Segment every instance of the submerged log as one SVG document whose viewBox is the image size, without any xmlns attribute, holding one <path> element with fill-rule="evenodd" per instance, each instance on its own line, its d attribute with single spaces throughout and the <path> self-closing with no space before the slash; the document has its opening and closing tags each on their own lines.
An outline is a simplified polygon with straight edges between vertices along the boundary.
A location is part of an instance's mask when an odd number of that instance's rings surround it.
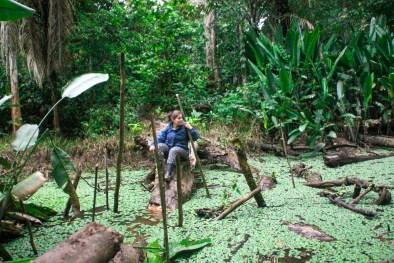
<svg viewBox="0 0 394 263">
<path fill-rule="evenodd" d="M 338 152 L 334 153 L 328 154 L 324 156 L 324 163 L 329 167 L 335 167 L 342 166 L 348 164 L 366 161 L 371 160 L 380 159 L 394 156 L 394 153 L 385 154 L 379 155 L 376 154 L 350 155 L 346 152 Z"/>
<path fill-rule="evenodd" d="M 377 146 L 392 147 L 394 148 L 394 137 L 384 136 L 363 136 L 362 139 L 364 142 L 369 144 Z"/>
<path fill-rule="evenodd" d="M 192 191 L 194 180 L 194 175 L 190 169 L 190 165 L 189 161 L 182 161 L 180 169 L 181 177 L 182 197 L 184 202 L 190 198 Z M 166 183 L 166 192 L 165 190 L 167 208 L 173 210 L 177 208 L 177 184 L 176 175 L 173 174 L 171 180 Z M 149 203 L 150 207 L 160 206 L 160 195 L 159 182 L 158 178 L 156 178 Z"/>
<path fill-rule="evenodd" d="M 121 234 L 114 232 L 110 229 L 102 225 L 95 223 L 90 223 L 72 235 L 66 240 L 36 259 L 34 263 L 50 263 L 54 262 L 59 263 L 106 263 L 118 252 L 123 238 Z"/>
<path fill-rule="evenodd" d="M 334 194 L 327 192 L 324 191 L 319 193 L 320 196 L 327 197 L 330 201 L 331 202 L 339 206 L 350 210 L 356 213 L 358 213 L 368 217 L 372 217 L 376 215 L 377 214 L 373 211 L 356 207 L 353 205 L 347 203 L 342 199 Z"/>
</svg>

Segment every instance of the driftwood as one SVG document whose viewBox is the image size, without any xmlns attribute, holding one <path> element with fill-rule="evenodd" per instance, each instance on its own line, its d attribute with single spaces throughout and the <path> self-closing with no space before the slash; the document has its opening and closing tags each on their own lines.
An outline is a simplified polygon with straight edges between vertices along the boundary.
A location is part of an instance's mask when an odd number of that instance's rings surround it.
<svg viewBox="0 0 394 263">
<path fill-rule="evenodd" d="M 237 138 L 232 140 L 237 157 L 240 168 L 245 177 L 247 183 L 250 189 L 254 194 L 253 196 L 255 199 L 258 206 L 259 207 L 265 207 L 266 205 L 263 197 L 260 191 L 256 191 L 257 187 L 255 180 L 254 180 L 252 172 L 248 164 L 247 159 L 246 153 L 243 145 L 241 141 Z"/>
<path fill-rule="evenodd" d="M 339 206 L 350 210 L 356 213 L 358 213 L 368 217 L 372 217 L 376 215 L 376 213 L 372 211 L 360 208 L 358 208 L 353 205 L 347 203 L 342 199 L 336 195 L 335 194 L 324 191 L 323 191 L 319 193 L 320 196 L 327 197 L 330 201 L 331 202 Z"/>
<path fill-rule="evenodd" d="M 318 183 L 322 181 L 322 177 L 320 173 L 315 171 L 311 170 L 312 166 L 308 166 L 304 163 L 298 163 L 300 164 L 293 165 L 291 169 L 291 172 L 294 176 L 299 177 L 304 177 L 308 184 L 309 183 Z"/>
<path fill-rule="evenodd" d="M 243 197 L 240 198 L 231 203 L 230 205 L 225 207 L 221 206 L 216 208 L 204 208 L 196 209 L 195 211 L 198 216 L 209 219 L 210 218 L 214 218 L 218 220 L 222 219 L 225 217 L 254 196 L 257 192 L 269 190 L 273 188 L 277 182 L 275 178 L 268 176 L 261 176 L 258 182 L 258 187 Z"/>
<path fill-rule="evenodd" d="M 326 197 L 333 203 L 357 213 L 362 214 L 366 216 L 375 216 L 375 212 L 369 210 L 358 208 L 355 205 L 365 196 L 370 192 L 373 191 L 377 192 L 379 195 L 378 199 L 374 203 L 379 205 L 388 204 L 391 202 L 391 194 L 389 190 L 391 187 L 383 185 L 376 185 L 368 181 L 357 178 L 350 178 L 346 177 L 346 178 L 336 180 L 328 181 L 306 183 L 305 185 L 316 188 L 320 188 L 320 189 L 344 186 L 355 186 L 353 193 L 353 199 L 350 203 L 346 203 L 343 199 L 339 197 L 335 194 L 330 192 L 323 191 L 318 194 L 321 196 Z M 362 194 L 361 189 L 366 189 Z"/>
<path fill-rule="evenodd" d="M 394 148 L 394 137 L 384 136 L 362 136 L 362 139 L 365 143 L 377 146 L 392 147 Z"/>
<path fill-rule="evenodd" d="M 189 199 L 191 195 L 194 181 L 194 175 L 190 169 L 190 165 L 188 161 L 182 161 L 180 169 L 181 175 L 182 181 L 181 179 L 182 196 L 183 202 Z M 173 210 L 177 208 L 177 184 L 176 175 L 173 175 L 171 181 L 166 183 L 166 192 L 165 190 L 167 208 Z M 159 181 L 156 177 L 154 185 L 149 203 L 150 207 L 155 206 L 160 206 L 160 196 Z"/>
<path fill-rule="evenodd" d="M 358 162 L 361 162 L 371 160 L 380 159 L 394 156 L 394 153 L 384 154 L 380 155 L 374 154 L 350 154 L 350 156 L 348 152 L 344 152 L 340 151 L 342 152 L 338 152 L 327 154 L 324 157 L 324 163 L 329 167 L 336 167 Z"/>
<path fill-rule="evenodd" d="M 114 232 L 110 229 L 96 223 L 90 223 L 72 235 L 66 240 L 44 254 L 34 261 L 36 263 L 50 263 L 54 262 L 59 263 L 105 263 L 112 259 L 119 250 L 123 238 L 121 234 Z"/>
</svg>

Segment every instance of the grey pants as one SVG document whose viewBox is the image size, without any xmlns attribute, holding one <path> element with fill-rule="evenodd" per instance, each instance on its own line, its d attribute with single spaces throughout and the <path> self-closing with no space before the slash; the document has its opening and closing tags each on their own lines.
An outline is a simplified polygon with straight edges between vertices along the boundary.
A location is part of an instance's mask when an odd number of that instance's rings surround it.
<svg viewBox="0 0 394 263">
<path fill-rule="evenodd" d="M 159 153 L 163 154 L 166 159 L 167 157 L 167 164 L 170 164 L 175 165 L 176 163 L 176 158 L 178 155 L 181 159 L 182 160 L 187 160 L 189 155 L 189 152 L 181 147 L 175 146 L 170 149 L 169 148 L 165 143 L 158 143 Z"/>
</svg>

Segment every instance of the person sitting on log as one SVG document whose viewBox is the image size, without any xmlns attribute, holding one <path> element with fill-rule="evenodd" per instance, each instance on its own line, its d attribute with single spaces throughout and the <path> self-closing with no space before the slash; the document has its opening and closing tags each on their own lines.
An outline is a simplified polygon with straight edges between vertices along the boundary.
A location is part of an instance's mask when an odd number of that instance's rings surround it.
<svg viewBox="0 0 394 263">
<path fill-rule="evenodd" d="M 160 131 L 157 139 L 158 143 L 159 153 L 163 155 L 167 160 L 167 164 L 165 176 L 165 180 L 168 182 L 172 179 L 172 175 L 176 164 L 176 157 L 179 156 L 183 160 L 188 160 L 189 154 L 189 150 L 188 146 L 189 140 L 186 129 L 189 129 L 192 137 L 193 141 L 195 141 L 199 138 L 199 134 L 197 130 L 188 123 L 183 121 L 183 117 L 181 111 L 175 110 L 168 114 L 168 118 L 169 122 L 166 128 Z M 151 144 L 149 150 L 153 152 L 155 148 L 153 144 Z"/>
</svg>

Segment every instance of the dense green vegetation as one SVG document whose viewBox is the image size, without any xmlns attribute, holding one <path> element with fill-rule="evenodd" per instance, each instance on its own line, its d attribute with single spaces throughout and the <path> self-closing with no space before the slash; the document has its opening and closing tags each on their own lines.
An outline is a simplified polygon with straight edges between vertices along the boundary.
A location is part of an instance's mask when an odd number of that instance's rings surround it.
<svg viewBox="0 0 394 263">
<path fill-rule="evenodd" d="M 40 256 L 93 220 L 110 227 L 125 237 L 124 242 L 145 253 L 145 262 L 193 262 L 388 262 L 394 261 L 392 224 L 393 208 L 390 191 L 394 188 L 393 174 L 394 120 L 394 1 L 382 0 L 345 1 L 335 0 L 92 0 L 78 1 L 0 0 L 0 260 Z M 177 185 L 161 168 L 161 155 L 148 144 L 158 128 L 164 126 L 166 113 L 174 109 L 183 110 L 181 104 L 185 106 L 187 121 L 203 135 L 197 146 L 205 167 L 201 167 L 199 156 L 190 157 L 198 163 L 193 173 L 184 162 L 182 182 Z M 164 212 L 179 205 L 177 193 L 181 184 L 186 195 L 191 194 L 191 199 L 184 204 L 184 225 L 176 226 L 181 214 L 178 210 Z M 108 163 L 110 167 L 110 209 L 101 205 L 104 201 L 103 189 Z M 218 214 L 209 219 L 198 217 L 196 210 L 203 208 Z M 172 204 L 164 205 L 163 189 L 167 187 Z M 160 219 L 147 212 L 147 207 L 163 211 Z M 238 205 L 242 205 L 223 219 L 216 216 Z M 348 177 L 328 188 L 322 181 L 338 179 Z M 100 174 L 98 187 L 89 169 L 94 168 Z M 72 217 L 62 214 L 66 201 L 72 210 Z M 91 208 L 92 197 L 99 204 L 97 217 Z M 305 235 L 311 233 L 330 238 L 324 241 Z M 276 186 L 266 191 L 265 179 Z M 304 161 L 307 166 L 293 166 L 297 161 Z M 266 150 L 283 157 L 263 154 Z M 45 227 L 31 227 L 31 223 L 41 224 Z M 259 207 L 251 201 L 254 195 Z M 168 227 L 170 246 L 166 237 Z M 117 246 L 110 253 L 119 252 Z M 80 185 L 76 185 L 82 173 Z"/>
</svg>

